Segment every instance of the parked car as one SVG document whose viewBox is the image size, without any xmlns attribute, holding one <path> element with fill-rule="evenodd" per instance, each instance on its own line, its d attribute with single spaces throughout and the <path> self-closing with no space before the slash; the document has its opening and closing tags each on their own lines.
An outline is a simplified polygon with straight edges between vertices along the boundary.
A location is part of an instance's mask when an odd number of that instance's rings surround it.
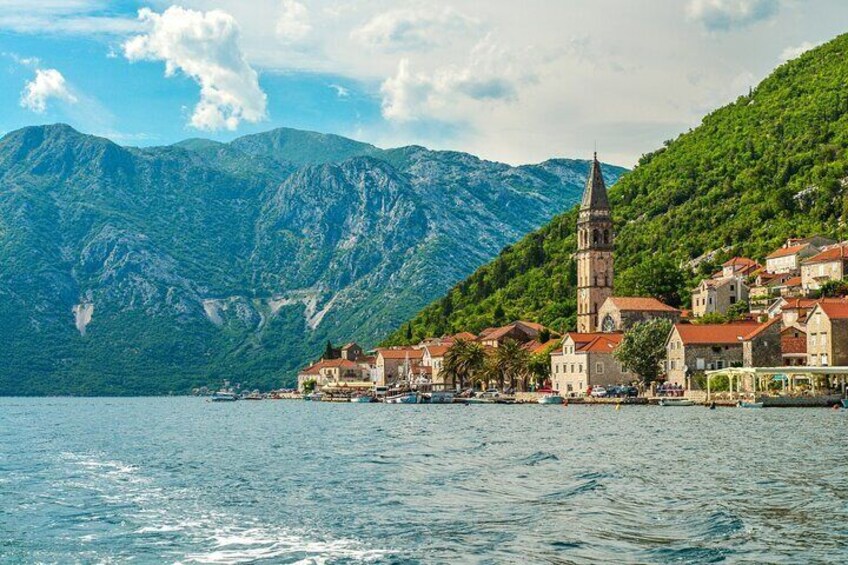
<svg viewBox="0 0 848 565">
<path fill-rule="evenodd" d="M 591 396 L 597 398 L 607 397 L 607 391 L 605 387 L 601 386 L 594 386 L 591 391 Z"/>
<path fill-rule="evenodd" d="M 495 389 L 490 388 L 486 391 L 477 394 L 477 398 L 484 399 L 496 399 L 500 397 L 500 393 Z"/>
<path fill-rule="evenodd" d="M 638 390 L 636 387 L 624 385 L 621 385 L 608 388 L 606 396 L 609 397 L 623 398 L 626 397 L 634 397 L 638 396 Z"/>
</svg>

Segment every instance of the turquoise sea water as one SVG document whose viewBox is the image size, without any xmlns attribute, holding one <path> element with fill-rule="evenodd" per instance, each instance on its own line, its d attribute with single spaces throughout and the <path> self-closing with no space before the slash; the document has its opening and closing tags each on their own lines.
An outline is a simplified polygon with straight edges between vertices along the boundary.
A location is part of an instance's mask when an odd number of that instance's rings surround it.
<svg viewBox="0 0 848 565">
<path fill-rule="evenodd" d="M 0 563 L 205 563 L 506 563 L 783 563 L 848 562 L 848 466 L 845 453 L 848 411 L 624 407 L 460 406 L 387 406 L 273 401 L 214 404 L 195 398 L 89 399 L 0 399 Z"/>
</svg>

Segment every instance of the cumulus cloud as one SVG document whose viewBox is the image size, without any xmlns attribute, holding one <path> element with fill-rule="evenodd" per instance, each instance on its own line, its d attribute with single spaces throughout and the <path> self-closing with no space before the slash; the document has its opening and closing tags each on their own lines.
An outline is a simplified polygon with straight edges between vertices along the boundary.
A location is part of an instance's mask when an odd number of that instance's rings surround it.
<svg viewBox="0 0 848 565">
<path fill-rule="evenodd" d="M 468 64 L 463 66 L 451 65 L 428 72 L 412 72 L 409 59 L 402 59 L 394 76 L 385 80 L 381 87 L 383 116 L 389 120 L 408 121 L 426 118 L 442 119 L 452 117 L 463 105 L 515 100 L 519 82 L 533 79 L 530 75 L 516 73 L 516 65 L 511 64 L 509 54 L 490 41 L 488 37 L 472 49 Z"/>
<path fill-rule="evenodd" d="M 283 0 L 281 12 L 276 24 L 276 35 L 283 41 L 289 43 L 296 43 L 308 36 L 312 29 L 310 21 L 309 13 L 305 5 L 295 0 Z"/>
<path fill-rule="evenodd" d="M 382 13 L 374 17 L 363 26 L 352 32 L 352 37 L 360 42 L 375 48 L 387 51 L 405 51 L 416 50 L 435 46 L 438 42 L 453 33 L 465 31 L 475 26 L 475 20 L 451 8 L 447 7 L 440 11 L 430 10 L 426 11 L 412 10 L 396 10 Z"/>
<path fill-rule="evenodd" d="M 804 42 L 799 45 L 792 47 L 788 47 L 783 50 L 780 56 L 780 61 L 785 62 L 794 59 L 806 52 L 820 45 L 820 43 Z"/>
<path fill-rule="evenodd" d="M 726 31 L 743 28 L 768 19 L 776 15 L 779 10 L 779 0 L 691 0 L 688 6 L 688 14 L 691 19 L 700 23 L 707 29 L 711 31 Z"/>
<path fill-rule="evenodd" d="M 77 99 L 70 91 L 63 75 L 57 69 L 36 69 L 35 78 L 27 83 L 21 94 L 20 105 L 36 113 L 43 113 L 47 108 L 47 103 L 49 99 L 53 98 L 70 103 L 76 103 Z"/>
<path fill-rule="evenodd" d="M 201 130 L 236 129 L 241 121 L 256 122 L 266 118 L 267 97 L 259 86 L 257 73 L 248 63 L 240 47 L 240 32 L 236 20 L 228 14 L 217 10 L 202 12 L 172 6 L 160 14 L 146 8 L 139 11 L 139 19 L 148 27 L 148 32 L 131 38 L 123 43 L 124 56 L 131 61 L 149 60 L 165 62 L 165 74 L 170 77 L 180 70 L 200 84 L 200 99 L 191 116 L 190 125 Z"/>
</svg>

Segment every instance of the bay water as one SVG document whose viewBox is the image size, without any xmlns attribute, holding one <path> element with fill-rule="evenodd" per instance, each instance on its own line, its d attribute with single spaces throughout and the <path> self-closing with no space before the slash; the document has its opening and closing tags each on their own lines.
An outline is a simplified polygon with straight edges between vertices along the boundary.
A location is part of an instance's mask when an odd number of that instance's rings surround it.
<svg viewBox="0 0 848 565">
<path fill-rule="evenodd" d="M 312 403 L 299 401 L 211 403 L 202 398 L 0 398 L 0 563 L 561 563 L 848 563 L 848 411 L 817 409 L 729 409 L 587 406 L 419 406 Z"/>
</svg>

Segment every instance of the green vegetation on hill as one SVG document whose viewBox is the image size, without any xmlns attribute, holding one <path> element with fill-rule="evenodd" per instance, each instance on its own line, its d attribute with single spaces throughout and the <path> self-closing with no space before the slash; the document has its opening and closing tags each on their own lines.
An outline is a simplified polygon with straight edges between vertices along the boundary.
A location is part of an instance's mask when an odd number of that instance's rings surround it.
<svg viewBox="0 0 848 565">
<path fill-rule="evenodd" d="M 734 253 L 760 258 L 792 236 L 825 235 L 837 238 L 848 215 L 848 88 L 848 35 L 843 35 L 779 67 L 750 94 L 706 116 L 698 128 L 683 134 L 660 149 L 641 158 L 638 167 L 623 177 L 609 192 L 616 230 L 616 294 L 675 294 L 674 284 L 679 298 L 687 300 L 691 284 Z M 518 318 L 532 319 L 562 331 L 575 327 L 575 210 L 554 218 L 549 224 L 502 251 L 499 256 L 419 313 L 411 322 L 413 340 L 428 335 L 464 330 L 477 331 L 487 326 Z M 664 268 L 660 289 L 651 289 L 639 275 L 651 272 L 659 258 L 671 259 L 671 269 Z M 405 326 L 387 339 L 387 343 L 405 342 Z"/>
</svg>

